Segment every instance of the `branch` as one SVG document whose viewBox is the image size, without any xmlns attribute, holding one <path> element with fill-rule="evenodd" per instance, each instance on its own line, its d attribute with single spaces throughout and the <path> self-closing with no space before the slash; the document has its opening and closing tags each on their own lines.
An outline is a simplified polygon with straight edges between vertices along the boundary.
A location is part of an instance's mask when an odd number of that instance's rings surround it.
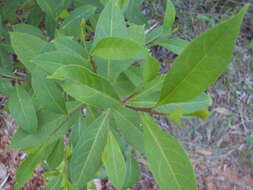
<svg viewBox="0 0 253 190">
<path fill-rule="evenodd" d="M 134 110 L 138 112 L 143 112 L 153 114 L 162 116 L 166 117 L 169 115 L 164 113 L 158 112 L 156 111 L 151 108 L 145 108 L 135 107 L 130 105 L 126 105 L 124 106 L 130 109 Z"/>
<path fill-rule="evenodd" d="M 12 76 L 1 75 L 0 73 L 0 78 L 8 79 L 21 82 L 27 82 L 27 80 L 26 79 L 11 77 Z"/>
</svg>

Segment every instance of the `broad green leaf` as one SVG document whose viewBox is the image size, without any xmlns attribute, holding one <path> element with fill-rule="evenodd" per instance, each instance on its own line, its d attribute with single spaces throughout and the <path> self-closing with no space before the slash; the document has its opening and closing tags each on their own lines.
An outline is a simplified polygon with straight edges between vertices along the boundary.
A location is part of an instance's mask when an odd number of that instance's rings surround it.
<svg viewBox="0 0 253 190">
<path fill-rule="evenodd" d="M 104 151 L 103 156 L 103 160 L 105 168 L 106 174 L 107 174 L 110 181 L 116 189 L 120 189 L 123 187 L 126 175 L 127 169 L 126 170 L 126 165 L 123 154 L 122 153 L 119 145 L 112 133 L 109 133 L 107 144 Z"/>
<path fill-rule="evenodd" d="M 9 94 L 8 107 L 11 114 L 14 118 L 18 125 L 24 130 L 29 133 L 35 133 L 37 129 L 38 125 L 38 121 L 34 105 L 31 97 L 26 91 L 23 87 L 17 85 Z"/>
<path fill-rule="evenodd" d="M 62 25 L 60 30 L 65 34 L 70 36 L 79 37 L 81 32 L 80 24 L 82 19 L 88 20 L 89 18 L 95 14 L 96 8 L 96 7 L 89 5 L 85 5 L 77 8 L 69 14 L 69 15 L 64 21 Z"/>
<path fill-rule="evenodd" d="M 137 162 L 134 157 L 133 153 L 130 151 L 132 150 L 128 151 L 127 156 L 126 162 L 127 172 L 125 179 L 124 185 L 122 189 L 123 190 L 127 189 L 131 187 L 138 182 L 138 181 L 140 177 L 140 169 Z"/>
<path fill-rule="evenodd" d="M 33 26 L 28 24 L 17 24 L 13 26 L 14 33 L 15 32 L 17 32 L 29 34 L 40 38 L 43 40 L 45 39 L 42 32 L 39 29 L 39 28 Z"/>
<path fill-rule="evenodd" d="M 45 53 L 40 54 L 31 60 L 31 64 L 32 63 L 42 70 L 43 70 L 51 74 L 53 73 L 59 68 L 65 65 L 82 65 L 88 67 L 90 66 L 86 59 L 77 54 L 74 53 L 66 49 L 66 50 L 67 51 L 59 49 L 61 50 L 47 52 Z"/>
<path fill-rule="evenodd" d="M 155 77 L 159 75 L 160 71 L 160 63 L 157 59 L 152 56 L 148 56 L 146 60 L 144 61 L 143 66 L 143 73 L 144 81 L 147 82 L 153 80 Z"/>
<path fill-rule="evenodd" d="M 176 58 L 175 62 L 172 67 L 167 74 L 162 89 L 158 105 L 171 103 L 178 102 L 183 102 L 191 99 L 205 90 L 216 81 L 218 77 L 222 74 L 227 67 L 230 62 L 236 38 L 240 31 L 240 25 L 242 21 L 243 17 L 247 10 L 249 6 L 245 6 L 238 14 L 234 16 L 204 33 L 192 41 L 182 53 L 181 55 Z"/>
<path fill-rule="evenodd" d="M 60 89 L 56 86 L 56 83 L 51 80 L 47 79 L 47 74 L 40 70 L 41 69 L 36 69 L 32 74 L 32 86 L 35 93 L 37 97 L 39 102 L 43 107 L 49 111 L 55 112 L 58 113 L 66 114 L 67 112 L 65 105 L 64 95 Z"/>
<path fill-rule="evenodd" d="M 16 183 L 14 189 L 16 190 L 20 190 L 28 181 L 31 178 L 36 167 L 45 157 L 46 153 L 47 153 L 46 144 L 42 144 L 44 145 L 39 146 L 35 152 L 28 155 L 28 156 L 19 167 L 17 170 L 16 175 Z"/>
<path fill-rule="evenodd" d="M 212 104 L 212 100 L 211 97 L 204 93 L 201 93 L 201 94 L 190 100 L 185 102 L 172 103 L 168 104 L 162 105 L 156 108 L 157 111 L 164 113 L 171 113 L 177 109 L 182 109 L 182 111 L 184 114 L 196 112 L 196 111 L 201 110 L 207 109 Z"/>
<path fill-rule="evenodd" d="M 35 26 L 39 26 L 39 25 L 41 22 L 44 16 L 44 14 L 42 10 L 41 10 L 39 6 L 37 6 L 31 10 L 27 18 L 27 23 L 28 23 Z"/>
<path fill-rule="evenodd" d="M 88 56 L 88 52 L 76 41 L 72 40 L 68 37 L 59 37 L 53 40 L 53 44 L 54 44 L 57 50 L 64 51 L 68 51 L 74 54 L 78 54 L 82 57 L 86 58 Z"/>
<path fill-rule="evenodd" d="M 119 131 L 130 145 L 137 149 L 139 152 L 143 153 L 144 151 L 143 133 L 139 124 L 140 119 L 139 118 L 139 114 L 134 111 L 124 108 L 119 107 L 119 108 L 114 110 L 113 113 L 113 117 Z"/>
<path fill-rule="evenodd" d="M 62 86 L 65 91 L 70 95 L 76 99 L 84 103 L 100 107 L 106 108 L 115 104 L 115 103 L 119 103 L 119 98 L 112 86 L 107 80 L 90 71 L 84 67 L 77 65 L 70 65 L 66 66 L 62 66 L 49 78 L 56 79 L 62 81 Z"/>
<path fill-rule="evenodd" d="M 178 55 L 180 55 L 183 51 L 189 44 L 189 42 L 185 40 L 178 38 L 170 38 L 172 39 L 165 38 L 167 39 L 162 39 L 157 41 L 156 43 L 155 41 L 155 44 L 163 47 L 169 50 Z"/>
<path fill-rule="evenodd" d="M 44 46 L 48 43 L 47 42 L 35 36 L 25 33 L 16 32 L 12 32 L 10 33 L 11 43 L 13 48 L 18 57 L 22 62 L 26 68 L 30 71 L 34 68 L 34 64 L 29 62 L 31 59 L 39 54 Z"/>
<path fill-rule="evenodd" d="M 77 188 L 81 187 L 93 178 L 100 167 L 102 163 L 101 157 L 106 143 L 108 131 L 109 117 L 110 111 L 107 111 L 102 114 L 87 128 L 86 128 L 73 151 L 73 154 L 69 164 L 69 172 L 73 185 Z"/>
<path fill-rule="evenodd" d="M 96 44 L 103 39 L 109 37 L 127 37 L 127 30 L 126 25 L 124 21 L 124 18 L 119 7 L 117 5 L 117 1 L 115 0 L 109 0 L 106 6 L 101 13 L 98 21 L 96 26 L 94 42 L 93 41 L 93 46 L 94 48 Z"/>
<path fill-rule="evenodd" d="M 56 142 L 54 146 L 53 150 L 50 154 L 47 159 L 47 163 L 48 163 L 50 169 L 54 169 L 59 166 L 59 165 L 62 161 L 64 157 L 64 139 L 62 138 L 57 141 Z"/>
<path fill-rule="evenodd" d="M 137 87 L 143 84 L 144 80 L 143 79 L 143 71 L 142 67 L 137 65 L 137 66 L 134 65 L 130 67 L 124 72 L 132 83 Z"/>
<path fill-rule="evenodd" d="M 96 25 L 95 37 L 93 45 L 93 47 L 101 40 L 108 37 L 127 37 L 128 33 L 126 26 L 125 21 L 120 9 L 117 5 L 117 1 L 115 0 L 110 0 L 100 15 L 99 19 Z M 100 74 L 109 80 L 115 81 L 120 74 L 122 72 L 130 66 L 131 62 L 130 60 L 118 61 L 109 60 L 105 59 L 95 58 L 95 62 L 97 65 L 97 70 L 99 74 Z"/>
<path fill-rule="evenodd" d="M 144 46 L 145 44 L 145 35 L 144 33 L 145 25 L 136 25 L 132 24 L 127 28 L 128 32 L 128 38 Z"/>
<path fill-rule="evenodd" d="M 46 0 L 48 1 L 42 0 L 36 0 L 37 3 L 44 12 L 52 18 L 55 18 L 57 15 L 57 6 L 59 6 L 59 3 L 58 5 L 56 0 Z"/>
<path fill-rule="evenodd" d="M 153 119 L 147 115 L 143 115 L 144 134 L 145 154 L 146 154 L 149 166 L 153 175 L 161 190 L 166 190 L 170 189 L 177 190 L 197 190 L 197 186 L 193 168 L 185 151 L 180 143 L 176 140 L 177 139 L 162 131 Z"/>
<path fill-rule="evenodd" d="M 110 81 L 115 81 L 121 73 L 131 66 L 131 64 L 134 62 L 131 60 L 117 61 L 111 60 L 107 60 L 96 57 L 95 59 L 94 59 L 97 66 L 97 70 L 98 74 L 102 75 L 104 77 Z"/>
<path fill-rule="evenodd" d="M 125 73 L 121 73 L 117 79 L 113 84 L 113 85 L 115 89 L 119 95 L 119 96 L 124 97 L 130 96 L 131 94 L 135 92 L 136 86 L 133 84 Z"/>
<path fill-rule="evenodd" d="M 146 49 L 142 46 L 131 40 L 123 38 L 113 37 L 108 37 L 110 38 L 105 38 L 98 42 L 95 48 L 92 53 L 94 55 L 105 59 L 112 60 L 125 60 L 133 58 L 142 53 L 146 53 Z"/>
<path fill-rule="evenodd" d="M 174 23 L 176 16 L 176 10 L 171 0 L 167 0 L 165 13 L 163 27 L 163 31 L 166 32 L 171 28 Z"/>
<path fill-rule="evenodd" d="M 99 8 L 103 8 L 103 6 L 100 1 L 101 0 L 84 0 L 86 1 L 80 0 L 75 0 L 75 2 L 74 2 L 77 8 L 78 7 L 84 5 L 90 5 L 95 6 Z"/>
<path fill-rule="evenodd" d="M 18 149 L 25 150 L 29 148 L 38 146 L 40 145 L 47 140 L 49 144 L 53 143 L 61 137 L 65 135 L 66 131 L 73 126 L 74 121 L 72 120 L 76 118 L 75 116 L 68 117 L 63 115 L 52 113 L 53 112 L 40 111 L 38 114 L 38 124 L 39 124 L 37 132 L 33 134 L 30 134 L 26 132 L 20 128 L 16 131 L 12 139 L 11 143 L 9 147 L 11 149 Z M 73 110 L 77 109 L 76 107 L 74 108 L 73 106 Z"/>
<path fill-rule="evenodd" d="M 128 0 L 128 3 L 126 3 L 124 14 L 129 22 L 134 23 L 140 25 L 147 24 L 147 20 L 143 14 L 142 15 L 141 11 L 143 0 Z"/>
<path fill-rule="evenodd" d="M 51 38 L 49 39 L 53 39 L 55 35 L 56 27 L 57 29 L 57 24 L 56 20 L 52 17 L 50 15 L 46 14 L 45 17 L 45 27 L 49 37 Z"/>
</svg>

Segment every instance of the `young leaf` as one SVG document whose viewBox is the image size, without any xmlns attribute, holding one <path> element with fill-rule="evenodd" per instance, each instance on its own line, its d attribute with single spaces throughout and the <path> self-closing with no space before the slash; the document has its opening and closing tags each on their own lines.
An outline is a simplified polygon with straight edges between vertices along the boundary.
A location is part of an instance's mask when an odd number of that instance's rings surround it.
<svg viewBox="0 0 253 190">
<path fill-rule="evenodd" d="M 11 43 L 13 48 L 18 57 L 22 62 L 26 68 L 31 72 L 35 65 L 29 62 L 32 58 L 36 56 L 40 53 L 42 49 L 47 43 L 47 42 L 35 36 L 25 33 L 16 32 L 12 32 L 10 33 Z"/>
<path fill-rule="evenodd" d="M 106 108 L 115 104 L 119 102 L 119 98 L 111 85 L 108 81 L 92 72 L 85 68 L 79 65 L 70 65 L 66 66 L 61 66 L 50 78 L 54 79 L 63 80 L 62 85 L 64 90 L 70 95 L 81 102 L 96 106 Z"/>
<path fill-rule="evenodd" d="M 109 133 L 107 145 L 106 144 L 105 150 L 103 154 L 103 160 L 106 172 L 108 176 L 110 181 L 116 189 L 120 189 L 123 187 L 126 175 L 127 169 L 126 170 L 126 165 L 123 154 L 122 153 L 119 145 L 112 133 Z"/>
<path fill-rule="evenodd" d="M 106 6 L 100 15 L 99 19 L 96 26 L 95 36 L 93 44 L 93 46 L 94 48 L 96 44 L 104 38 L 111 37 L 127 37 L 127 29 L 124 20 L 124 18 L 119 7 L 117 5 L 117 1 L 115 0 L 109 0 Z"/>
<path fill-rule="evenodd" d="M 118 129 L 125 138 L 127 142 L 135 148 L 142 153 L 144 152 L 144 148 L 143 133 L 140 128 L 138 121 L 140 121 L 138 114 L 131 110 L 123 108 L 118 108 L 120 109 L 115 109 L 113 112 L 113 117 L 117 125 L 117 127 Z"/>
<path fill-rule="evenodd" d="M 107 111 L 99 116 L 88 128 L 85 128 L 85 132 L 81 133 L 83 134 L 80 138 L 75 148 L 74 148 L 72 157 L 69 164 L 69 169 L 70 177 L 74 186 L 77 188 L 81 187 L 93 178 L 101 165 L 101 159 L 102 153 L 106 144 L 107 134 L 108 129 L 109 111 Z"/>
<path fill-rule="evenodd" d="M 33 73 L 32 74 L 32 86 L 38 99 L 40 104 L 45 108 L 50 111 L 58 113 L 67 114 L 67 111 L 65 105 L 64 95 L 61 91 L 52 80 L 47 79 L 47 74 L 42 71 L 39 69 L 35 69 Z"/>
<path fill-rule="evenodd" d="M 112 60 L 125 60 L 133 58 L 142 53 L 146 53 L 146 49 L 140 45 L 133 41 L 128 39 L 122 38 L 112 37 L 108 37 L 110 38 L 105 38 L 98 42 L 95 48 L 92 53 L 94 55 L 105 59 Z"/>
<path fill-rule="evenodd" d="M 54 169 L 59 166 L 59 165 L 62 161 L 64 157 L 64 139 L 62 138 L 57 141 L 56 142 L 54 146 L 53 150 L 50 154 L 47 159 L 47 163 L 48 163 L 50 169 Z M 52 144 L 51 146 L 53 146 Z"/>
<path fill-rule="evenodd" d="M 144 132 L 145 154 L 146 154 L 151 171 L 156 181 L 159 185 L 161 190 L 166 190 L 170 189 L 177 190 L 181 190 L 185 189 L 190 190 L 196 190 L 197 186 L 193 169 L 191 164 L 181 144 L 173 137 L 166 133 L 162 131 L 153 119 L 149 115 L 144 115 L 143 118 Z"/>
<path fill-rule="evenodd" d="M 175 20 L 176 16 L 176 10 L 171 0 L 167 0 L 166 8 L 165 12 L 164 21 L 163 27 L 163 31 L 166 32 L 171 28 Z"/>
<path fill-rule="evenodd" d="M 67 65 L 81 65 L 85 66 L 89 68 L 90 65 L 88 63 L 86 59 L 75 53 L 71 51 L 66 49 L 66 51 L 61 49 L 60 50 L 47 52 L 45 53 L 40 54 L 31 60 L 31 63 L 35 64 L 37 67 L 51 74 L 55 72 L 56 70 L 62 66 Z"/>
<path fill-rule="evenodd" d="M 172 67 L 167 74 L 162 89 L 158 105 L 171 103 L 176 102 L 183 102 L 191 99 L 199 94 L 205 90 L 216 81 L 219 76 L 223 73 L 230 61 L 234 46 L 235 41 L 237 36 L 240 31 L 240 25 L 242 21 L 243 17 L 247 10 L 249 6 L 245 6 L 238 14 L 232 17 L 226 21 L 222 23 L 217 25 L 213 28 L 204 33 L 191 42 L 180 56 L 176 58 L 175 62 Z"/>
<path fill-rule="evenodd" d="M 183 51 L 189 44 L 189 42 L 185 40 L 183 40 L 179 38 L 170 38 L 172 39 L 165 38 L 167 39 L 162 39 L 157 41 L 156 43 L 155 41 L 155 44 L 163 47 L 169 50 L 178 55 L 180 55 Z"/>
<path fill-rule="evenodd" d="M 8 107 L 11 114 L 14 118 L 19 126 L 24 130 L 29 133 L 35 133 L 37 129 L 38 125 L 37 115 L 36 114 L 35 107 L 34 107 L 32 99 L 25 89 L 18 85 L 14 88 L 13 88 L 9 95 Z"/>
<path fill-rule="evenodd" d="M 125 179 L 124 185 L 122 189 L 123 190 L 127 189 L 131 187 L 138 182 L 138 181 L 140 177 L 140 169 L 137 162 L 134 157 L 134 156 L 130 149 L 127 154 L 126 165 L 127 169 L 127 173 Z"/>
<path fill-rule="evenodd" d="M 23 162 L 17 170 L 16 175 L 16 183 L 14 189 L 15 190 L 20 190 L 28 181 L 31 178 L 36 167 L 45 157 L 46 153 L 47 153 L 46 144 L 44 144 L 39 147 L 38 147 L 34 153 L 29 154 L 27 158 Z"/>
</svg>

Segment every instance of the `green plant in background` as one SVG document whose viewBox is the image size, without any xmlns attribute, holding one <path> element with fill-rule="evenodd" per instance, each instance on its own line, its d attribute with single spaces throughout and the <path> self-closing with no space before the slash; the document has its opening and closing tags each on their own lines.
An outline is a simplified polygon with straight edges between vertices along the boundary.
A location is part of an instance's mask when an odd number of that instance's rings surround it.
<svg viewBox="0 0 253 190">
<path fill-rule="evenodd" d="M 136 160 L 141 157 L 145 157 L 148 166 L 161 190 L 193 190 L 197 189 L 194 171 L 185 151 L 177 139 L 163 131 L 151 116 L 153 114 L 169 118 L 180 126 L 180 119 L 186 117 L 198 117 L 205 120 L 209 114 L 207 110 L 211 103 L 211 98 L 203 92 L 216 81 L 229 64 L 243 17 L 248 8 L 248 4 L 237 14 L 208 30 L 190 42 L 170 36 L 174 31 L 172 27 L 175 20 L 176 11 L 171 1 L 167 1 L 163 25 L 150 31 L 145 30 L 150 27 L 146 18 L 140 14 L 141 0 L 74 0 L 46 0 L 26 1 L 24 4 L 17 0 L 5 2 L 1 11 L 2 15 L 0 29 L 2 40 L 1 46 L 0 92 L 9 97 L 7 110 L 14 118 L 19 126 L 12 139 L 9 149 L 19 149 L 27 152 L 27 157 L 17 171 L 15 189 L 19 189 L 25 185 L 31 177 L 37 165 L 41 164 L 48 172 L 44 174 L 50 180 L 45 189 L 69 189 L 73 190 L 86 189 L 93 179 L 107 176 L 114 187 L 119 190 L 125 190 L 139 181 L 140 170 Z M 178 55 L 169 71 L 164 75 L 160 75 L 160 62 L 150 54 L 150 48 L 155 45 L 163 46 Z M 29 24 L 18 24 L 15 9 L 26 12 L 22 15 Z M 16 54 L 21 63 L 13 62 L 9 54 Z M 11 24 L 16 24 L 11 28 L 7 27 L 6 21 Z M 26 72 L 12 72 L 26 68 Z M 64 140 L 66 133 L 68 138 Z"/>
</svg>

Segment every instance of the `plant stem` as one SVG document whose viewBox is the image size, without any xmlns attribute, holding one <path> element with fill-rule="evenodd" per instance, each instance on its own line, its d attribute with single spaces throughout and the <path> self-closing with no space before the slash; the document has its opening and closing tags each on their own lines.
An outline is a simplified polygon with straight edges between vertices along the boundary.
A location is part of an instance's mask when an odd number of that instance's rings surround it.
<svg viewBox="0 0 253 190">
<path fill-rule="evenodd" d="M 164 113 L 163 113 L 155 111 L 155 110 L 152 109 L 154 108 L 145 108 L 135 107 L 130 105 L 126 105 L 124 106 L 130 109 L 134 110 L 138 112 L 143 112 L 153 114 L 162 116 L 166 117 L 169 115 Z"/>
<path fill-rule="evenodd" d="M 92 66 L 92 68 L 93 72 L 97 73 L 97 68 L 92 56 L 89 56 L 89 61 Z"/>
<path fill-rule="evenodd" d="M 0 78 L 8 79 L 17 81 L 22 82 L 27 82 L 27 80 L 26 79 L 18 78 L 17 76 L 17 78 L 9 76 L 3 75 L 0 74 Z"/>
<path fill-rule="evenodd" d="M 121 101 L 124 103 L 128 102 L 128 101 L 138 95 L 142 92 L 143 92 L 144 89 L 143 88 L 139 90 L 140 91 L 135 92 L 123 100 Z"/>
</svg>

